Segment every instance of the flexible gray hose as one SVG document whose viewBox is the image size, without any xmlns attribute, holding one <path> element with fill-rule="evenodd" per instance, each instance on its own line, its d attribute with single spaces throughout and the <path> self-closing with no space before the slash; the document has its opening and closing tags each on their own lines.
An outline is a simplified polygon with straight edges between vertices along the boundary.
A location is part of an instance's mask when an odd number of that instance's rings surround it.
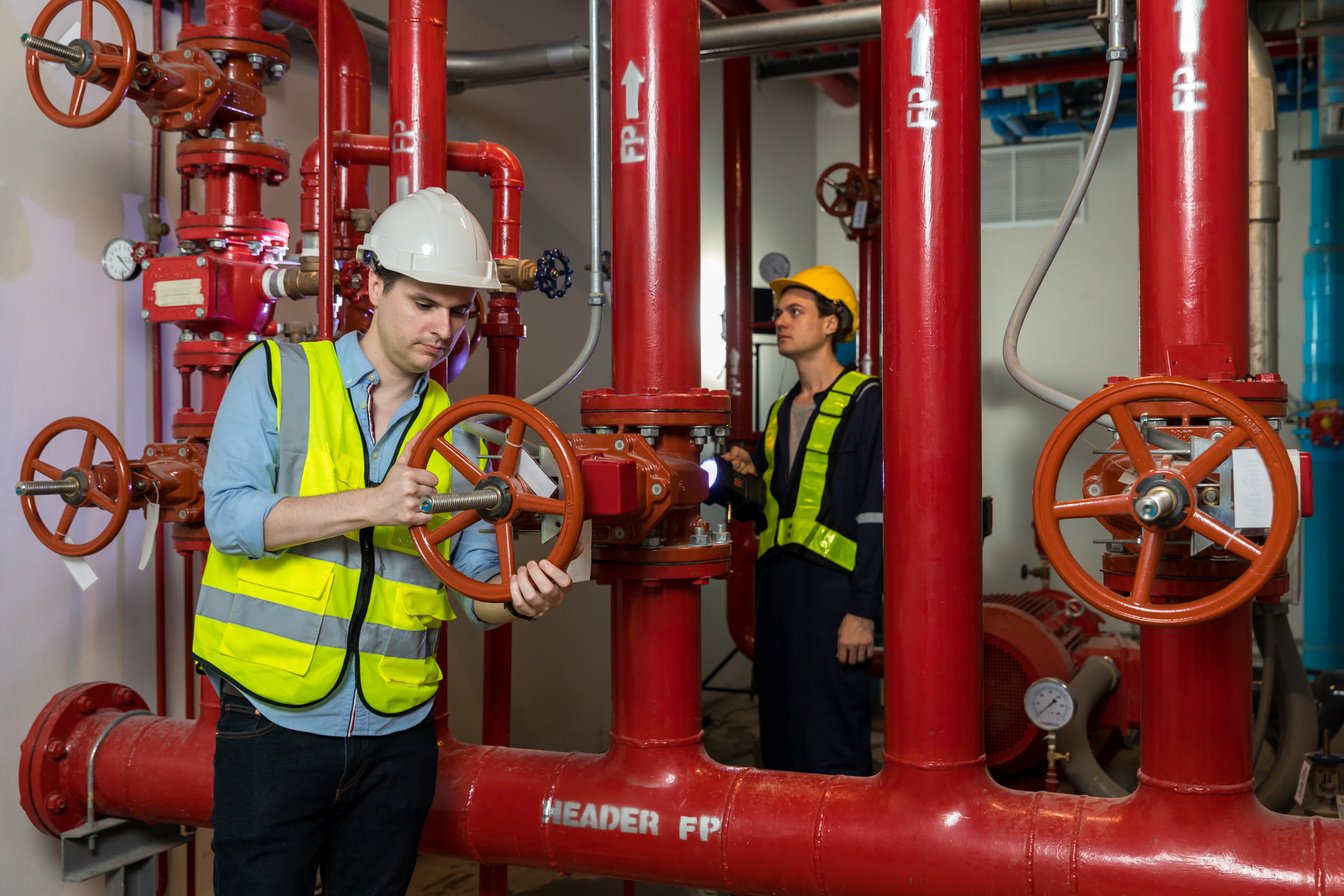
<svg viewBox="0 0 1344 896">
<path fill-rule="evenodd" d="M 1124 44 L 1124 3 L 1119 0 L 1111 0 L 1108 58 L 1110 62 L 1103 103 L 1094 135 L 1075 183 L 1059 219 L 1015 305 L 1003 338 L 1003 358 L 1008 372 L 1016 382 L 1031 394 L 1067 412 L 1079 404 L 1080 400 L 1053 388 L 1032 376 L 1021 363 L 1018 351 L 1018 340 L 1027 314 L 1074 221 L 1094 175 L 1112 125 L 1119 99 L 1127 50 Z"/>
<path fill-rule="evenodd" d="M 1318 720 L 1316 705 L 1304 665 L 1285 614 L 1276 613 L 1266 617 L 1266 636 L 1278 654 L 1279 671 L 1275 697 L 1279 734 L 1273 766 L 1256 787 L 1256 795 L 1262 805 L 1274 812 L 1289 812 L 1296 802 L 1295 795 L 1304 755 L 1317 748 Z"/>
<path fill-rule="evenodd" d="M 1265 742 L 1270 711 L 1274 701 L 1274 692 L 1276 684 L 1277 652 L 1274 642 L 1266 637 L 1267 623 L 1261 605 L 1256 604 L 1253 619 L 1253 631 L 1262 659 L 1262 669 L 1260 695 L 1252 732 L 1252 769 L 1256 765 Z"/>
<path fill-rule="evenodd" d="M 524 399 L 527 404 L 539 405 L 553 397 L 573 382 L 583 370 L 593 354 L 600 339 L 603 311 L 606 301 L 601 263 L 601 225 L 600 114 L 600 72 L 602 53 L 597 52 L 589 54 L 590 222 L 590 288 L 588 297 L 589 317 L 586 339 L 579 353 L 567 369 L 548 385 Z M 589 0 L 589 47 L 599 47 L 599 0 Z"/>
<path fill-rule="evenodd" d="M 1075 701 L 1075 711 L 1073 719 L 1057 732 L 1057 749 L 1071 757 L 1063 762 L 1065 775 L 1079 793 L 1091 796 L 1119 798 L 1129 795 L 1127 791 L 1114 781 L 1101 767 L 1092 751 L 1088 736 L 1088 719 L 1096 704 L 1115 687 L 1119 679 L 1119 672 L 1113 660 L 1104 656 L 1092 656 L 1087 659 L 1073 679 L 1067 686 Z"/>
</svg>

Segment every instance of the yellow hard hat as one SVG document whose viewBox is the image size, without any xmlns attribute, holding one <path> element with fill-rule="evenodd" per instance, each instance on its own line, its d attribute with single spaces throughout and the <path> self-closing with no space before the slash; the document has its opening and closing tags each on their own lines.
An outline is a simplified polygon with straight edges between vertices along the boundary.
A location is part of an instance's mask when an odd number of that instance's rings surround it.
<svg viewBox="0 0 1344 896">
<path fill-rule="evenodd" d="M 769 282 L 777 303 L 783 291 L 791 287 L 800 287 L 814 292 L 831 301 L 842 305 L 849 311 L 852 321 L 850 332 L 843 342 L 849 342 L 855 338 L 859 325 L 859 309 L 856 293 L 849 281 L 834 267 L 827 265 L 817 265 L 801 271 L 794 277 L 779 278 Z"/>
</svg>

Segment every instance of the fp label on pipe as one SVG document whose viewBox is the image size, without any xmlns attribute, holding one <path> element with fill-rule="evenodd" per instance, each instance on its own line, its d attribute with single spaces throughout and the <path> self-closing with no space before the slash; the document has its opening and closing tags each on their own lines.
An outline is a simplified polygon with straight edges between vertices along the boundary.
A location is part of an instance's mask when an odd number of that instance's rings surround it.
<svg viewBox="0 0 1344 896">
<path fill-rule="evenodd" d="M 910 74 L 923 82 L 910 90 L 907 97 L 907 127 L 928 129 L 936 127 L 938 123 L 934 116 L 934 111 L 940 104 L 933 97 L 931 55 L 933 35 L 933 29 L 922 12 L 916 18 L 911 28 L 905 35 L 911 40 Z"/>
<path fill-rule="evenodd" d="M 626 68 L 620 82 L 624 90 L 624 123 L 620 129 L 619 142 L 619 159 L 622 164 L 642 163 L 647 158 L 646 139 L 642 127 L 635 123 L 640 117 L 640 94 L 642 85 L 647 79 L 631 59 Z"/>
<path fill-rule="evenodd" d="M 1186 59 L 1186 63 L 1175 70 L 1172 80 L 1172 99 L 1174 111 L 1185 113 L 1199 112 L 1208 106 L 1202 95 L 1207 88 L 1207 83 L 1199 79 L 1194 63 L 1194 58 L 1200 52 L 1202 16 L 1207 0 L 1177 0 L 1174 11 L 1178 13 L 1178 50 Z"/>
</svg>

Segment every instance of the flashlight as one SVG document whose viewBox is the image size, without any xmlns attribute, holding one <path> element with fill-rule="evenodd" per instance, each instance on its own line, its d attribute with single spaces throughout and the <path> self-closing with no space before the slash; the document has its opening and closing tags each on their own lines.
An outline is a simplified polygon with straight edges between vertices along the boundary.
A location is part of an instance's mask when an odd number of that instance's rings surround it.
<svg viewBox="0 0 1344 896">
<path fill-rule="evenodd" d="M 739 473 L 723 457 L 713 456 L 702 462 L 701 467 L 707 473 L 709 490 L 706 503 L 729 507 L 738 515 L 749 515 L 753 511 L 758 512 L 765 504 L 765 482 L 759 475 Z"/>
</svg>

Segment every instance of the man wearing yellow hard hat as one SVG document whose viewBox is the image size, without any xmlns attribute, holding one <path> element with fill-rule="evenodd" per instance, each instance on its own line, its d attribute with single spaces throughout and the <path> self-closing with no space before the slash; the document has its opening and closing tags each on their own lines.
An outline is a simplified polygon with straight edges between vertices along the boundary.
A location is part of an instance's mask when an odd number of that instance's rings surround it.
<svg viewBox="0 0 1344 896">
<path fill-rule="evenodd" d="M 762 441 L 752 453 L 736 446 L 723 456 L 740 472 L 759 474 L 766 485 L 756 572 L 756 680 L 759 696 L 762 761 L 766 768 L 832 774 L 871 775 L 870 667 L 882 601 L 882 541 L 881 401 L 879 381 L 837 361 L 837 347 L 855 338 L 859 306 L 852 286 L 834 267 L 819 265 L 771 282 L 779 354 L 795 363 L 799 382 L 772 406 Z"/>
</svg>

